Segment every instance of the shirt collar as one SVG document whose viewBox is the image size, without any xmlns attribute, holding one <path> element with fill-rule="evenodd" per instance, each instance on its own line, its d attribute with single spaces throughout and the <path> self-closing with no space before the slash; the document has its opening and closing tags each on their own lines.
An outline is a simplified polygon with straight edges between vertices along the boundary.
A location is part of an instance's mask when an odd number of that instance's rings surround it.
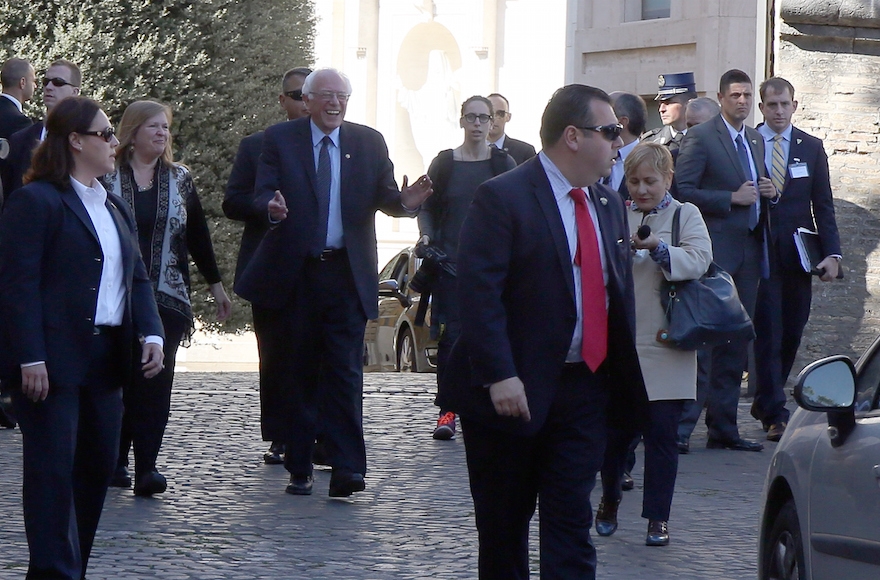
<svg viewBox="0 0 880 580">
<path fill-rule="evenodd" d="M 550 183 L 551 188 L 556 199 L 558 200 L 568 196 L 573 187 L 567 179 L 542 149 L 538 154 L 539 159 L 541 162 Z"/>
<path fill-rule="evenodd" d="M 743 122 L 742 128 L 738 131 L 732 127 L 724 117 L 723 115 L 719 115 L 727 128 L 732 140 L 736 141 L 735 140 L 737 136 L 741 136 L 744 142 L 746 140 L 745 127 L 747 126 Z"/>
<path fill-rule="evenodd" d="M 504 143 L 506 136 L 506 134 L 502 134 L 499 138 L 499 139 L 489 144 L 495 145 L 498 149 L 502 149 L 503 150 Z"/>
<path fill-rule="evenodd" d="M 107 196 L 106 191 L 98 180 L 95 178 L 90 186 L 86 186 L 71 176 L 70 178 L 71 184 L 79 198 L 84 203 L 98 204 L 102 205 L 106 202 Z"/>
<path fill-rule="evenodd" d="M 12 101 L 19 111 L 19 112 L 23 112 L 23 107 L 21 102 L 17 99 L 11 95 L 7 93 L 0 93 L 2 96 Z"/>
<path fill-rule="evenodd" d="M 757 129 L 762 136 L 764 137 L 765 141 L 772 141 L 774 137 L 777 133 L 770 128 L 765 123 L 758 127 Z M 791 142 L 792 124 L 788 123 L 790 124 L 780 133 L 785 141 Z"/>
<path fill-rule="evenodd" d="M 651 211 L 647 212 L 648 215 L 655 214 L 667 208 L 671 203 L 673 198 L 672 198 L 671 194 L 667 191 L 664 196 L 660 203 L 656 206 Z M 638 206 L 630 201 L 627 201 L 627 205 L 629 206 L 630 210 L 636 212 L 641 211 Z"/>
<path fill-rule="evenodd" d="M 621 161 L 625 160 L 627 156 L 635 147 L 635 146 L 639 144 L 639 139 L 636 139 L 630 143 L 619 148 L 618 153 L 619 158 Z"/>
<path fill-rule="evenodd" d="M 321 142 L 323 138 L 326 134 L 320 129 L 316 125 L 313 120 L 310 119 L 311 134 L 313 147 L 317 147 Z M 340 128 L 336 127 L 329 135 L 330 139 L 337 148 L 339 148 L 339 140 Z"/>
</svg>

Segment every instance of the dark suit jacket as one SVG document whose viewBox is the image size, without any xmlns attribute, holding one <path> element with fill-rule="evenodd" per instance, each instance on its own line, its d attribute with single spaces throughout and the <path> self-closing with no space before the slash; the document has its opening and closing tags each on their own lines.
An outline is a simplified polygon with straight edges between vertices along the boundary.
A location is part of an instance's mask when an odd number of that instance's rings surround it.
<svg viewBox="0 0 880 580">
<path fill-rule="evenodd" d="M 519 165 L 536 156 L 536 151 L 534 147 L 526 142 L 511 138 L 512 137 L 505 135 L 503 150 L 513 157 L 517 164 Z"/>
<path fill-rule="evenodd" d="M 793 236 L 798 227 L 804 227 L 818 232 L 824 256 L 841 254 L 840 240 L 835 217 L 832 191 L 830 186 L 828 160 L 821 140 L 793 126 L 787 163 L 785 183 L 778 203 L 770 206 L 771 240 L 778 249 L 781 267 L 786 270 L 802 271 Z M 806 163 L 809 173 L 808 177 L 792 179 L 788 166 L 797 162 Z"/>
<path fill-rule="evenodd" d="M 231 219 L 244 222 L 244 226 L 234 279 L 238 280 L 269 227 L 266 207 L 258 208 L 254 206 L 255 191 L 254 190 L 259 159 L 262 148 L 264 131 L 260 131 L 242 139 L 230 174 L 222 207 L 225 215 Z"/>
<path fill-rule="evenodd" d="M 280 190 L 286 201 L 289 212 L 287 218 L 267 232 L 244 271 L 235 284 L 235 290 L 240 296 L 258 306 L 278 308 L 287 303 L 302 276 L 305 263 L 317 234 L 319 209 L 316 191 L 316 173 L 309 117 L 273 125 L 265 131 L 257 177 L 256 192 L 253 203 L 254 212 L 262 212 L 265 225 L 269 226 L 267 207 L 276 189 Z M 365 314 L 369 318 L 377 317 L 378 272 L 375 227 L 375 211 L 380 210 L 391 216 L 411 215 L 403 208 L 385 142 L 380 133 L 366 126 L 345 122 L 340 129 L 340 172 L 341 208 L 345 245 L 358 294 Z"/>
<path fill-rule="evenodd" d="M 35 182 L 24 187 L 11 197 L 0 219 L 0 309 L 4 323 L 3 347 L 0 352 L 4 362 L 2 369 L 4 378 L 12 384 L 20 384 L 20 364 L 45 360 L 51 384 L 60 388 L 80 385 L 87 371 L 91 349 L 98 288 L 101 276 L 103 256 L 96 232 L 86 210 L 72 186 L 62 190 L 46 182 Z M 140 255 L 134 219 L 125 201 L 110 193 L 107 203 L 119 231 L 123 262 L 123 279 L 126 287 L 125 310 L 122 327 L 126 341 L 134 341 L 136 335 L 164 335 L 149 279 Z"/>
<path fill-rule="evenodd" d="M 749 233 L 749 213 L 752 206 L 731 205 L 732 193 L 751 178 L 743 172 L 735 147 L 720 113 L 711 120 L 689 129 L 682 142 L 675 166 L 675 182 L 678 200 L 694 203 L 700 209 L 705 220 L 712 240 L 714 261 L 729 272 L 736 272 L 742 263 L 745 253 L 744 240 L 758 240 Z M 754 129 L 746 126 L 746 132 L 755 167 L 760 178 L 766 176 L 763 137 Z M 762 199 L 761 219 L 766 220 L 767 206 L 766 200 Z"/>
<path fill-rule="evenodd" d="M 9 139 L 10 151 L 2 170 L 3 190 L 6 198 L 15 190 L 23 186 L 23 176 L 31 166 L 31 160 L 34 149 L 40 144 L 39 140 L 43 127 L 44 122 L 40 121 L 13 134 Z"/>
<path fill-rule="evenodd" d="M 457 276 L 462 315 L 462 335 L 453 348 L 439 391 L 438 406 L 495 426 L 529 435 L 538 431 L 546 420 L 571 341 L 576 321 L 575 287 L 568 242 L 556 201 L 540 160 L 536 158 L 479 186 L 461 233 Z M 620 194 L 597 184 L 590 189 L 598 215 L 608 270 L 609 320 L 609 350 L 605 365 L 609 378 L 615 420 L 626 420 L 634 428 L 643 423 L 647 412 L 647 398 L 635 346 L 635 312 L 628 227 Z M 486 385 L 517 375 L 524 383 L 531 416 L 531 422 L 496 415 Z"/>
<path fill-rule="evenodd" d="M 0 138 L 8 139 L 14 133 L 31 125 L 32 121 L 28 117 L 18 110 L 14 103 L 7 98 L 0 96 Z"/>
</svg>

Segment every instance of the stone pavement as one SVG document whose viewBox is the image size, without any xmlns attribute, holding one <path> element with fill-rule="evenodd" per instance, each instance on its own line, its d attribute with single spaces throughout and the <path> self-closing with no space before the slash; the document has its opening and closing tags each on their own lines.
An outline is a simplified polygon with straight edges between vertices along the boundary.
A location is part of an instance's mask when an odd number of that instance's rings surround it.
<svg viewBox="0 0 880 580">
<path fill-rule="evenodd" d="M 159 467 L 169 480 L 169 491 L 153 499 L 135 498 L 129 490 L 110 489 L 89 569 L 89 578 L 183 579 L 312 579 L 355 580 L 476 578 L 477 542 L 462 441 L 436 442 L 429 437 L 437 413 L 432 404 L 435 375 L 382 373 L 366 374 L 364 407 L 369 470 L 366 490 L 345 501 L 327 498 L 329 471 L 316 471 L 315 495 L 300 498 L 283 493 L 288 478 L 282 466 L 263 466 L 258 420 L 258 398 L 255 373 L 178 373 L 172 412 Z M 620 511 L 620 528 L 612 538 L 594 537 L 599 551 L 599 579 L 668 580 L 755 579 L 761 487 L 775 444 L 768 443 L 763 453 L 705 450 L 706 427 L 700 425 L 692 440 L 692 454 L 682 457 L 670 524 L 671 545 L 662 549 L 643 546 L 647 521 L 641 519 L 642 452 L 634 474 L 637 489 L 625 494 Z M 0 532 L 0 579 L 23 579 L 28 559 L 20 503 L 21 467 L 21 432 L 0 430 L 0 509 L 4 523 Z M 741 433 L 746 437 L 763 439 L 759 424 L 748 416 L 748 400 L 740 404 Z M 537 525 L 532 526 L 532 569 L 537 579 Z"/>
</svg>

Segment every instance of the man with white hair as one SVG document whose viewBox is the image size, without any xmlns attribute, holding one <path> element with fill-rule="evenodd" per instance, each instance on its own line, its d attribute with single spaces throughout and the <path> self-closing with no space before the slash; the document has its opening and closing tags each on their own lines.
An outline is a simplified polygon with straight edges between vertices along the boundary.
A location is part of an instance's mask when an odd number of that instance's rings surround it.
<svg viewBox="0 0 880 580">
<path fill-rule="evenodd" d="M 363 342 L 366 319 L 377 317 L 378 272 L 374 215 L 378 209 L 391 216 L 413 216 L 432 191 L 430 178 L 423 176 L 408 187 L 404 176 L 402 190 L 397 187 L 384 138 L 372 128 L 344 121 L 352 86 L 346 76 L 334 69 L 320 69 L 308 75 L 301 92 L 311 116 L 271 126 L 265 132 L 256 181 L 254 207 L 262 207 L 269 230 L 234 286 L 236 293 L 259 308 L 274 310 L 274 319 L 288 330 L 280 362 L 287 385 L 283 405 L 288 420 L 285 447 L 285 467 L 291 475 L 286 491 L 295 495 L 310 495 L 313 489 L 312 454 L 316 436 L 316 420 L 319 408 L 327 457 L 333 469 L 329 485 L 330 497 L 346 497 L 365 488 L 366 456 L 362 424 Z"/>
</svg>

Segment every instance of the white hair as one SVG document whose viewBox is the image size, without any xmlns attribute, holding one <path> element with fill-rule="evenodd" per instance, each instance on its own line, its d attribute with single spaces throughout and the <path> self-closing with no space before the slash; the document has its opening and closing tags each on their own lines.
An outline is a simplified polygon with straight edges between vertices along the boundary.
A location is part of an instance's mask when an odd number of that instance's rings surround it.
<svg viewBox="0 0 880 580">
<path fill-rule="evenodd" d="M 323 74 L 332 73 L 338 75 L 344 82 L 346 86 L 346 92 L 351 94 L 352 90 L 351 83 L 348 77 L 342 72 L 334 68 L 327 67 L 315 70 L 308 75 L 305 80 L 302 87 L 302 94 L 311 94 L 312 85 L 317 77 Z"/>
</svg>

